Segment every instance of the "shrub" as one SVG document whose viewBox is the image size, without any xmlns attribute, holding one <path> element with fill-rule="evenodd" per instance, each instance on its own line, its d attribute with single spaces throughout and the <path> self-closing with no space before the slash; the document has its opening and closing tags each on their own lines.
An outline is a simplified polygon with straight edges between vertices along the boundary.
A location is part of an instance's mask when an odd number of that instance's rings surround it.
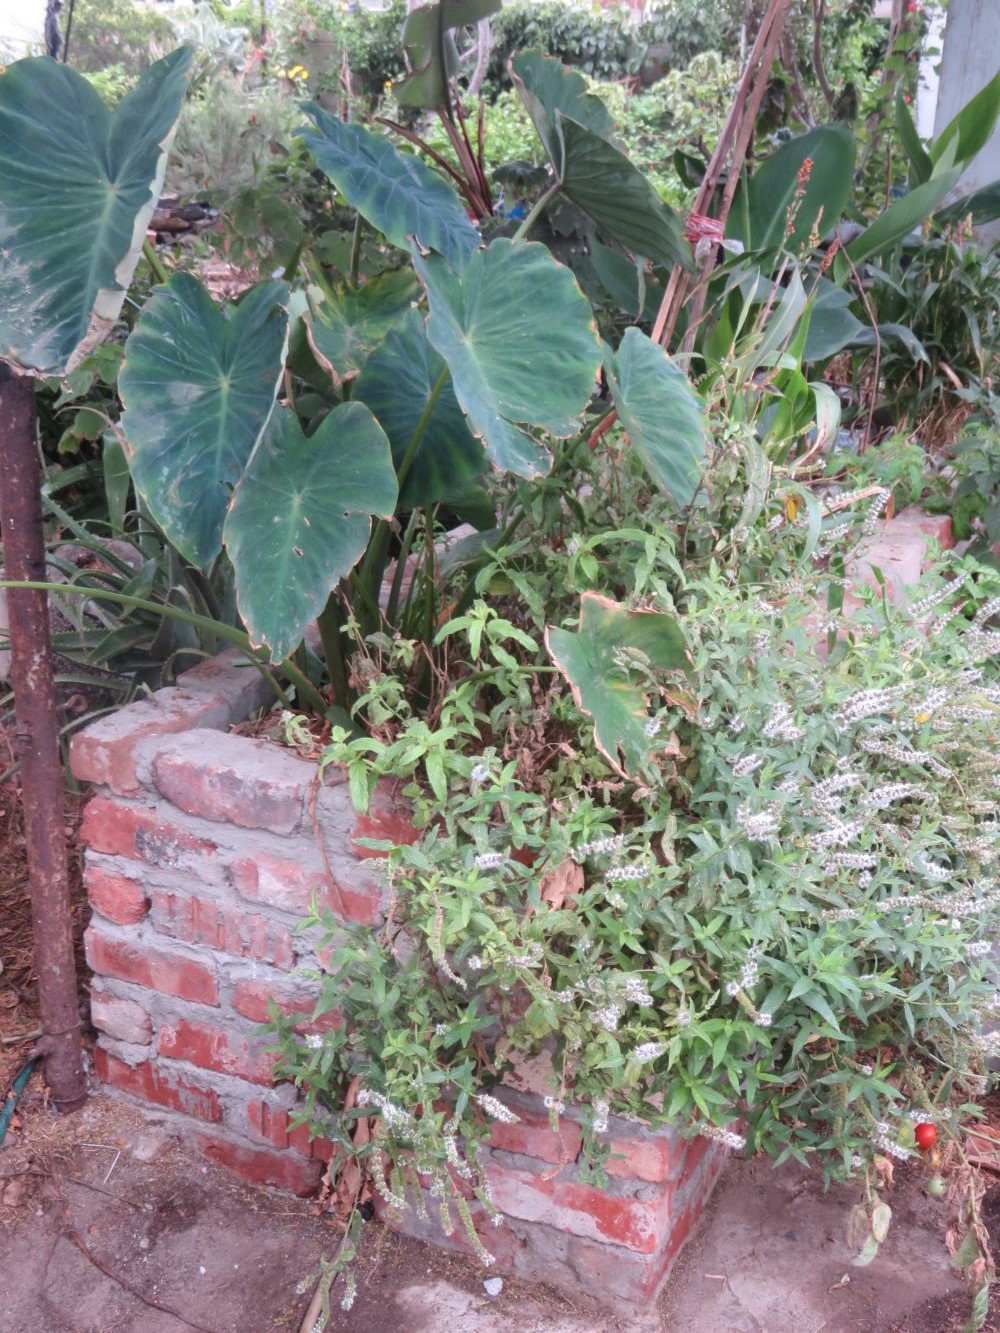
<svg viewBox="0 0 1000 1333">
<path fill-rule="evenodd" d="M 456 1207 L 454 1169 L 476 1184 L 476 1148 L 494 1118 L 511 1118 L 494 1088 L 513 1057 L 548 1054 L 553 1120 L 570 1100 L 585 1111 L 584 1174 L 602 1181 L 608 1114 L 680 1124 L 740 1149 L 822 1163 L 827 1176 L 852 1177 L 879 1155 L 912 1156 L 911 1109 L 948 1127 L 948 1091 L 982 1092 L 993 1040 L 980 1037 L 981 1012 L 995 993 L 989 970 L 997 902 L 996 654 L 1000 580 L 971 561 L 941 568 L 925 598 L 898 614 L 875 597 L 825 659 L 816 651 L 818 599 L 833 601 L 845 528 L 870 527 L 880 509 L 789 524 L 791 492 L 776 494 L 757 523 L 720 540 L 712 536 L 714 502 L 677 539 L 668 513 L 622 476 L 599 476 L 567 506 L 538 501 L 539 528 L 497 555 L 478 582 L 492 597 L 449 622 L 452 680 L 427 719 L 412 715 L 404 680 L 416 646 L 381 641 L 355 663 L 367 738 L 336 731 L 325 760 L 346 763 L 355 802 L 362 809 L 378 776 L 390 773 L 413 804 L 419 842 L 386 850 L 394 900 L 386 933 L 328 931 L 331 953 L 319 1008 L 341 1008 L 344 1027 L 304 1046 L 276 1015 L 285 1073 L 305 1089 L 308 1120 L 366 1162 L 375 1186 L 399 1203 L 417 1172 Z M 690 670 L 663 674 L 641 652 L 590 640 L 585 651 L 604 658 L 608 694 L 641 712 L 650 751 L 640 776 L 603 747 L 541 647 L 544 625 L 575 624 L 574 594 L 595 588 L 629 605 L 675 617 L 688 645 Z M 376 1136 L 356 1150 L 349 1131 L 359 1117 L 378 1118 Z M 734 479 L 725 459 L 707 488 L 726 493 Z M 348 1114 L 342 1119 L 344 1089 L 354 1080 Z"/>
</svg>

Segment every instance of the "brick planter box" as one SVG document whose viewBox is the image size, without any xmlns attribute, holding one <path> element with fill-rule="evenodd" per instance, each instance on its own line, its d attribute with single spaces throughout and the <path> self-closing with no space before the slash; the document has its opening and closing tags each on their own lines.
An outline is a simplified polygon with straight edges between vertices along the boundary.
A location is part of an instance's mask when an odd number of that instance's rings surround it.
<svg viewBox="0 0 1000 1333">
<path fill-rule="evenodd" d="M 272 998 L 307 1029 L 314 993 L 298 972 L 316 967 L 315 939 L 294 929 L 315 896 L 339 918 L 377 927 L 384 920 L 386 890 L 358 837 L 403 839 L 412 833 L 386 789 L 377 791 L 369 816 L 356 815 L 340 773 L 329 770 L 320 785 L 314 764 L 268 742 L 230 734 L 228 729 L 272 696 L 258 674 L 229 652 L 184 674 L 174 686 L 87 727 L 72 743 L 72 771 L 95 790 L 84 812 L 85 878 L 93 913 L 86 935 L 87 958 L 93 971 L 92 1017 L 99 1034 L 95 1073 L 111 1092 L 157 1108 L 200 1153 L 253 1181 L 306 1194 L 318 1186 L 330 1145 L 288 1125 L 297 1100 L 293 1086 L 273 1083 L 266 1039 L 258 1032 Z M 707 1200 L 726 1153 L 717 1143 L 611 1121 L 610 1186 L 605 1191 L 580 1183 L 575 1164 L 582 1136 L 570 1112 L 554 1134 L 540 1096 L 521 1085 L 502 1090 L 522 1123 L 497 1126 L 484 1162 L 498 1206 L 510 1221 L 500 1229 L 473 1211 L 484 1242 L 503 1271 L 637 1303 L 653 1297 Z M 388 1225 L 456 1248 L 468 1244 L 459 1228 L 450 1238 L 409 1211 L 400 1218 L 383 1209 Z"/>
</svg>

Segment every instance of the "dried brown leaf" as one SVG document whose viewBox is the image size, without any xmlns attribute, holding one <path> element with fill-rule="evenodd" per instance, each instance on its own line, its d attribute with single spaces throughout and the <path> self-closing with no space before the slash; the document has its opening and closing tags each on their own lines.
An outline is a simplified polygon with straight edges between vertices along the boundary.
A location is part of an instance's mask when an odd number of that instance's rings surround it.
<svg viewBox="0 0 1000 1333">
<path fill-rule="evenodd" d="M 567 900 L 581 892 L 584 886 L 584 869 L 570 858 L 548 871 L 542 877 L 540 883 L 541 899 L 553 910 L 560 910 L 565 904 Z"/>
</svg>

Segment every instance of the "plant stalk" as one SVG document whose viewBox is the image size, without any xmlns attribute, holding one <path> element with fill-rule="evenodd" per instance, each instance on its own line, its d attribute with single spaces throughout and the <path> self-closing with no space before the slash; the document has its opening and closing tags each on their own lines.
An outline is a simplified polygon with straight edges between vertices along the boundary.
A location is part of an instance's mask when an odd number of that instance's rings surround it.
<svg viewBox="0 0 1000 1333">
<path fill-rule="evenodd" d="M 24 586 L 28 580 L 45 579 L 46 563 L 40 497 L 41 478 L 36 443 L 34 380 L 15 375 L 7 365 L 0 363 L 0 474 L 4 478 L 0 502 L 5 569 L 14 578 L 6 581 L 10 653 L 16 717 L 14 743 L 20 757 L 34 951 L 43 1034 L 34 1052 L 44 1057 L 46 1077 L 56 1108 L 67 1113 L 81 1108 L 87 1098 L 73 940 L 63 784 L 48 602 L 44 589 Z"/>
<path fill-rule="evenodd" d="M 557 180 L 545 191 L 519 226 L 512 239 L 516 242 L 525 238 L 532 227 L 553 199 L 562 188 L 562 182 Z"/>
</svg>

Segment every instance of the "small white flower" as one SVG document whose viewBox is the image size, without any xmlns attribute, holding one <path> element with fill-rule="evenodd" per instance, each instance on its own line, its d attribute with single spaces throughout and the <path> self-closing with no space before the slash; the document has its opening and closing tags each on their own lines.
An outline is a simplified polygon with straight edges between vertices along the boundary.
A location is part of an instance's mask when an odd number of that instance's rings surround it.
<svg viewBox="0 0 1000 1333">
<path fill-rule="evenodd" d="M 475 786 L 481 785 L 489 779 L 490 773 L 488 766 L 480 762 L 474 765 L 470 774 L 470 782 Z"/>
<path fill-rule="evenodd" d="M 488 851 L 475 856 L 473 862 L 475 868 L 481 870 L 488 870 L 496 868 L 502 865 L 505 859 L 503 854 L 498 851 Z"/>
<path fill-rule="evenodd" d="M 520 1123 L 520 1117 L 496 1097 L 489 1094 L 480 1094 L 475 1096 L 475 1101 L 496 1121 L 509 1124 Z"/>
<path fill-rule="evenodd" d="M 667 1049 L 666 1043 L 651 1041 L 636 1046 L 631 1053 L 631 1059 L 640 1065 L 652 1062 L 660 1057 Z"/>
</svg>

